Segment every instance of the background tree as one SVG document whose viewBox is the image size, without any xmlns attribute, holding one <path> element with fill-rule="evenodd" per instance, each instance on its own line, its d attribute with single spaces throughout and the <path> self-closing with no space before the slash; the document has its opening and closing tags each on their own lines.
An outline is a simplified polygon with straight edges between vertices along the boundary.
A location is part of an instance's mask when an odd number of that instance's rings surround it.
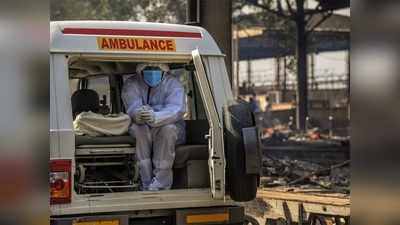
<svg viewBox="0 0 400 225">
<path fill-rule="evenodd" d="M 127 20 L 142 21 L 178 23 L 184 23 L 185 19 L 185 10 L 186 0 L 87 0 L 83 1 L 79 0 L 50 0 L 50 6 L 51 20 L 120 20 L 127 21 Z"/>
<path fill-rule="evenodd" d="M 239 4 L 244 6 L 249 5 L 254 6 L 268 14 L 269 21 L 279 21 L 280 18 L 289 22 L 285 30 L 289 30 L 291 24 L 295 23 L 295 27 L 296 47 L 296 61 L 297 83 L 296 95 L 297 99 L 296 116 L 297 128 L 304 131 L 306 127 L 306 118 L 308 115 L 308 91 L 307 68 L 307 50 L 308 38 L 315 28 L 322 24 L 327 19 L 332 15 L 334 10 L 349 7 L 350 5 L 350 0 L 244 0 Z M 310 3 L 314 3 L 315 7 L 308 7 Z M 238 2 L 242 0 L 234 0 Z M 282 23 L 283 26 L 286 23 Z"/>
<path fill-rule="evenodd" d="M 248 28 L 254 27 L 256 25 L 263 25 L 265 33 L 279 32 L 280 40 L 277 44 L 280 48 L 285 49 L 289 52 L 290 51 L 294 51 L 296 47 L 296 25 L 293 21 L 277 15 L 266 10 L 263 10 L 258 7 L 254 6 L 250 1 L 246 0 L 233 0 L 233 22 L 239 29 L 244 30 Z M 282 56 L 286 57 L 286 70 L 288 70 L 290 74 L 296 74 L 296 57 L 293 55 L 287 54 Z M 273 1 L 269 1 L 265 3 L 265 7 L 274 8 Z"/>
</svg>

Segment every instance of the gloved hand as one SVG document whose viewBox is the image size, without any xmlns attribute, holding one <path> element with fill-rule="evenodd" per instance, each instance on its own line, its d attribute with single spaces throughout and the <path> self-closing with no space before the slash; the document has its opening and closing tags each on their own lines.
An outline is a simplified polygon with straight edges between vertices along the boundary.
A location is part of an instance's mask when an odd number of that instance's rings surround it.
<svg viewBox="0 0 400 225">
<path fill-rule="evenodd" d="M 154 123 L 155 121 L 155 114 L 152 108 L 147 108 L 141 111 L 141 118 L 145 123 L 150 124 Z"/>
<path fill-rule="evenodd" d="M 142 117 L 142 113 L 143 111 L 142 109 L 138 111 L 135 116 L 135 120 L 136 124 L 141 125 L 145 123 L 145 122 Z"/>
</svg>

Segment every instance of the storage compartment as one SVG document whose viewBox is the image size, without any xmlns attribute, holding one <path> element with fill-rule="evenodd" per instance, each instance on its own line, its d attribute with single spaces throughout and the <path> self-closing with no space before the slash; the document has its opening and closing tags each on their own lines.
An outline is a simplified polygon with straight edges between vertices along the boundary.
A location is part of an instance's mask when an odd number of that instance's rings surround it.
<svg viewBox="0 0 400 225">
<path fill-rule="evenodd" d="M 75 189 L 78 194 L 118 192 L 131 191 L 139 191 L 140 180 L 135 158 L 135 139 L 130 136 L 100 137 L 76 136 L 76 149 L 75 154 L 76 160 Z M 209 128 L 207 120 L 185 120 L 187 140 L 185 144 L 176 147 L 173 172 L 174 172 L 172 189 L 205 188 L 210 187 L 210 180 L 208 164 L 208 158 L 209 156 L 207 139 L 205 137 L 208 133 Z"/>
<path fill-rule="evenodd" d="M 75 191 L 79 194 L 115 192 L 134 191 L 138 190 L 139 184 L 138 168 L 136 164 L 134 153 L 126 154 L 112 154 L 116 152 L 111 149 L 86 149 L 88 154 L 76 155 L 75 187 Z M 126 150 L 121 149 L 126 153 Z"/>
</svg>

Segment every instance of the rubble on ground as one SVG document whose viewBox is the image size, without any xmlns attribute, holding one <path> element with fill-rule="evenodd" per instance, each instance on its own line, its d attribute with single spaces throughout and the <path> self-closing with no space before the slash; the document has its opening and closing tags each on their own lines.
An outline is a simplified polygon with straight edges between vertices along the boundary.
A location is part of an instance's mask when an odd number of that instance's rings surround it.
<svg viewBox="0 0 400 225">
<path fill-rule="evenodd" d="M 290 187 L 319 188 L 336 192 L 346 193 L 350 193 L 350 161 L 346 161 L 329 167 L 324 167 L 318 164 L 310 162 L 298 160 L 292 160 L 287 158 L 281 159 L 274 159 L 271 157 L 264 157 L 263 164 L 261 182 L 261 187 L 279 187 L 277 186 Z"/>
<path fill-rule="evenodd" d="M 267 118 L 260 117 L 258 124 L 259 129 L 261 133 L 261 141 L 262 145 L 267 146 L 294 145 L 292 146 L 302 145 L 306 144 L 327 145 L 339 146 L 348 145 L 350 140 L 350 136 L 339 136 L 335 135 L 334 129 L 331 130 L 327 129 L 322 129 L 317 126 L 313 126 L 311 123 L 307 124 L 307 128 L 306 132 L 298 130 L 294 127 L 293 121 L 287 123 L 283 123 L 277 119 L 272 119 L 267 117 Z"/>
<path fill-rule="evenodd" d="M 297 159 L 293 156 L 284 158 L 273 158 L 276 157 L 282 157 L 282 155 L 275 155 L 270 151 L 284 150 L 292 149 L 299 152 L 311 150 L 338 149 L 338 153 L 342 154 L 341 150 L 350 146 L 350 138 L 347 136 L 335 136 L 329 129 L 322 130 L 315 126 L 310 122 L 307 127 L 310 128 L 305 132 L 296 130 L 292 121 L 286 124 L 276 119 L 272 119 L 270 115 L 266 114 L 260 120 L 259 125 L 261 133 L 261 146 L 264 155 L 261 182 L 261 187 L 301 187 L 309 189 L 314 189 L 316 188 L 334 192 L 349 193 L 350 179 L 350 161 L 345 161 L 340 164 L 340 160 L 330 158 L 326 158 L 326 163 L 317 164 L 313 159 L 308 160 L 305 157 Z M 333 163 L 337 165 L 330 165 Z"/>
</svg>

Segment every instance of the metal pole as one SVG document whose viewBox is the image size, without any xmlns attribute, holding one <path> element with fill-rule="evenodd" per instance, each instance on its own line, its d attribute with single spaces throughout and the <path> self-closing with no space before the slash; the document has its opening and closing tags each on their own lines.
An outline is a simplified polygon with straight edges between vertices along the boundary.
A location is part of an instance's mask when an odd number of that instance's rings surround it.
<svg viewBox="0 0 400 225">
<path fill-rule="evenodd" d="M 247 82 L 250 87 L 252 83 L 252 74 L 251 61 L 249 58 L 247 61 Z"/>
<path fill-rule="evenodd" d="M 239 80 L 240 67 L 239 48 L 239 40 L 240 42 L 239 33 L 239 27 L 237 24 L 234 29 L 235 31 L 235 35 L 233 43 L 233 47 L 234 51 L 233 55 L 235 59 L 234 60 L 234 61 L 236 64 L 234 72 L 234 84 L 233 88 L 234 92 L 234 97 L 237 98 L 238 98 L 239 94 L 240 81 Z"/>
<path fill-rule="evenodd" d="M 276 62 L 276 90 L 280 91 L 281 83 L 281 78 L 280 80 L 281 76 L 280 77 L 281 73 L 281 64 L 280 66 L 281 58 L 279 57 L 277 57 L 276 60 L 275 64 Z"/>
<path fill-rule="evenodd" d="M 307 72 L 307 40 L 305 27 L 306 27 L 305 15 L 304 6 L 304 0 L 296 0 L 297 8 L 297 16 L 296 20 L 297 34 L 297 47 L 296 51 L 297 61 L 297 99 L 296 116 L 297 128 L 300 130 L 305 131 L 306 125 L 306 118 L 308 115 L 308 110 L 307 106 L 308 100 L 308 95 Z"/>
<path fill-rule="evenodd" d="M 199 25 L 200 23 L 200 10 L 199 3 L 200 5 L 200 0 L 189 0 L 187 1 L 186 14 L 186 24 L 193 25 Z"/>
<path fill-rule="evenodd" d="M 315 56 L 312 52 L 310 55 L 310 62 L 311 60 L 310 65 L 311 85 L 311 89 L 316 89 L 316 84 L 317 86 L 315 78 Z"/>
<path fill-rule="evenodd" d="M 282 59 L 284 60 L 283 73 L 283 84 L 282 97 L 282 101 L 285 102 L 286 102 L 286 98 L 287 86 L 287 60 L 286 56 Z"/>
<path fill-rule="evenodd" d="M 225 56 L 226 54 L 225 61 L 227 68 L 228 75 L 232 84 L 232 19 L 232 0 L 200 0 L 200 25 L 208 31 L 213 37 L 217 43 L 222 52 Z"/>
<path fill-rule="evenodd" d="M 347 101 L 348 113 L 347 118 L 348 116 L 348 120 L 350 120 L 350 105 L 351 87 L 351 80 L 350 75 L 351 71 L 350 62 L 351 58 L 350 55 L 350 51 L 348 51 L 347 54 L 347 85 Z"/>
</svg>

